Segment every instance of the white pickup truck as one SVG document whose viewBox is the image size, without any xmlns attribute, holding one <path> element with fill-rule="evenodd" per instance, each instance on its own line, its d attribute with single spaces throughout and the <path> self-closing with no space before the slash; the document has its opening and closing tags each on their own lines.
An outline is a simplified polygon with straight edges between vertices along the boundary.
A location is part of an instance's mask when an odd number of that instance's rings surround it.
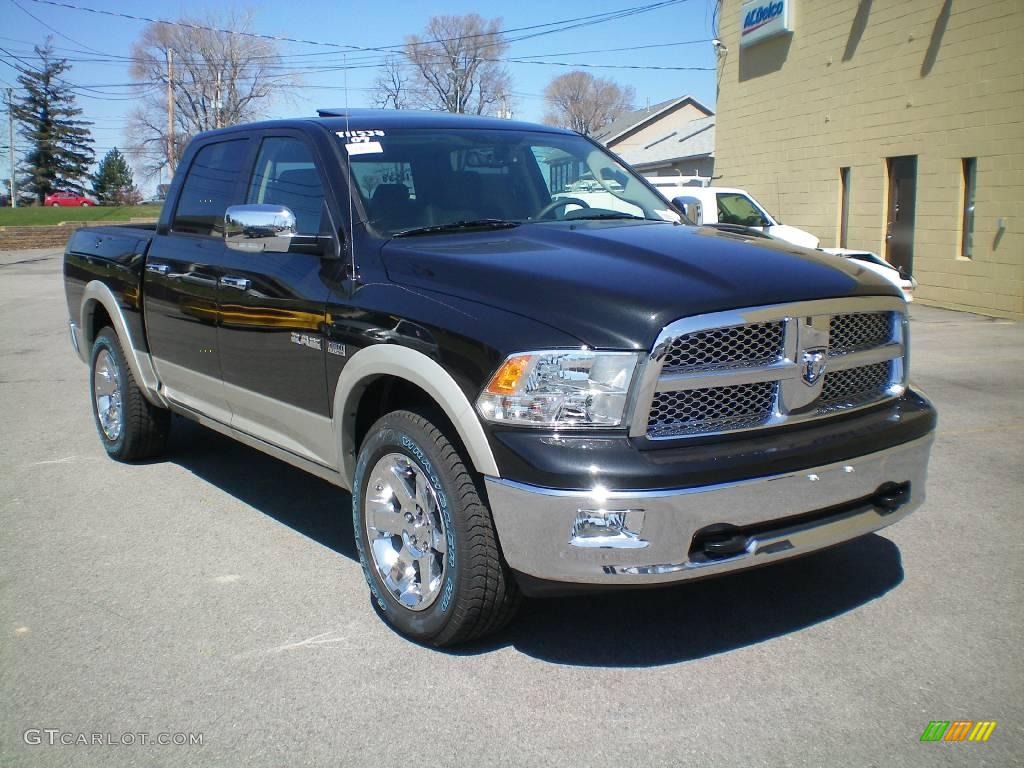
<svg viewBox="0 0 1024 768">
<path fill-rule="evenodd" d="M 871 252 L 844 248 L 819 248 L 819 239 L 810 233 L 795 227 L 783 224 L 769 214 L 763 206 L 746 191 L 736 188 L 703 186 L 710 178 L 695 176 L 645 176 L 645 180 L 698 225 L 723 225 L 749 229 L 804 247 L 820 250 L 831 255 L 856 261 L 864 268 L 879 275 L 899 288 L 905 300 L 912 302 L 916 281 Z M 552 198 L 565 200 L 567 210 L 585 207 L 616 211 L 641 217 L 642 211 L 624 199 L 622 186 L 613 179 L 583 178 L 567 186 L 564 192 L 555 194 Z"/>
<path fill-rule="evenodd" d="M 758 229 L 767 234 L 806 247 L 817 248 L 829 254 L 856 261 L 864 267 L 899 287 L 906 301 L 913 301 L 913 293 L 917 284 L 915 280 L 870 251 L 844 248 L 819 248 L 819 239 L 806 231 L 781 223 L 769 214 L 758 201 L 742 189 L 704 186 L 710 179 L 692 176 L 648 176 L 644 179 L 652 184 L 661 194 L 685 210 L 688 216 L 698 224 L 737 224 Z"/>
<path fill-rule="evenodd" d="M 665 197 L 684 207 L 689 217 L 698 224 L 732 224 L 758 229 L 770 235 L 803 247 L 818 248 L 820 240 L 810 233 L 795 227 L 783 224 L 769 213 L 752 195 L 742 189 L 710 186 L 696 186 L 682 178 L 670 177 L 646 177 L 647 181 L 657 188 Z"/>
<path fill-rule="evenodd" d="M 747 192 L 741 189 L 697 185 L 702 177 L 645 177 L 646 181 L 656 188 L 663 196 L 685 211 L 690 219 L 697 224 L 730 224 L 759 230 L 767 234 L 803 247 L 815 249 L 819 247 L 819 239 L 806 231 L 781 223 Z M 639 209 L 622 199 L 622 191 L 615 180 L 583 178 L 567 186 L 564 192 L 553 195 L 554 199 L 570 200 L 569 206 L 580 207 L 586 206 L 640 215 Z"/>
</svg>

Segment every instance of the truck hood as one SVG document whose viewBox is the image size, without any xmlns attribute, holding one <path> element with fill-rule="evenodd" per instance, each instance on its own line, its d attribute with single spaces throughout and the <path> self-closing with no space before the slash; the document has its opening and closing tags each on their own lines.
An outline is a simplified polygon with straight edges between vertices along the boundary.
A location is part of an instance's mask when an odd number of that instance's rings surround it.
<svg viewBox="0 0 1024 768">
<path fill-rule="evenodd" d="M 779 241 L 716 230 L 654 222 L 578 222 L 529 223 L 512 230 L 417 236 L 387 241 L 381 254 L 391 281 L 463 298 L 529 317 L 567 332 L 591 347 L 613 349 L 649 349 L 661 328 L 682 317 L 751 306 L 860 295 L 900 295 L 892 284 L 854 263 Z"/>
</svg>

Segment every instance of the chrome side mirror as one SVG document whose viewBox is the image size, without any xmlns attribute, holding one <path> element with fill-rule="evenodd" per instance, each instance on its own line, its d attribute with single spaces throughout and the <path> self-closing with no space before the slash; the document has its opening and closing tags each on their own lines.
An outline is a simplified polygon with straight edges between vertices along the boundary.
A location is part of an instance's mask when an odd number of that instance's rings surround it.
<svg viewBox="0 0 1024 768">
<path fill-rule="evenodd" d="M 672 201 L 676 208 L 680 211 L 693 223 L 699 225 L 703 224 L 701 201 L 693 197 L 689 196 L 680 196 L 674 198 Z"/>
<path fill-rule="evenodd" d="M 297 234 L 295 214 L 287 206 L 268 204 L 249 204 L 228 207 L 225 214 L 224 227 L 224 239 L 227 247 L 237 251 L 283 253 L 288 252 L 293 238 Z"/>
</svg>

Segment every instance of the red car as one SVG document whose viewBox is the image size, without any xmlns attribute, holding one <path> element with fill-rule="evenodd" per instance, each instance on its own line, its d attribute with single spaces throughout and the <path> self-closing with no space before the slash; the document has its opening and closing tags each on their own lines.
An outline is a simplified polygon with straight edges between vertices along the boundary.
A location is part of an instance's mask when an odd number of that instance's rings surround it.
<svg viewBox="0 0 1024 768">
<path fill-rule="evenodd" d="M 92 205 L 96 205 L 96 201 L 88 197 L 68 192 L 56 192 L 45 196 L 44 201 L 44 206 L 51 207 L 69 207 L 78 206 L 87 207 Z"/>
</svg>

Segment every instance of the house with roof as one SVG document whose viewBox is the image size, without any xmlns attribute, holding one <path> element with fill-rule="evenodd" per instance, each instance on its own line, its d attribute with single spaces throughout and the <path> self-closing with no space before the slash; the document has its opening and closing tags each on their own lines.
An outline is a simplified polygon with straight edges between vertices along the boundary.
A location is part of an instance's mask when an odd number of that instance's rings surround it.
<svg viewBox="0 0 1024 768">
<path fill-rule="evenodd" d="M 653 175 L 687 175 L 712 176 L 714 167 L 715 119 L 713 112 L 691 96 L 687 95 L 624 114 L 592 136 L 643 173 Z"/>
</svg>

